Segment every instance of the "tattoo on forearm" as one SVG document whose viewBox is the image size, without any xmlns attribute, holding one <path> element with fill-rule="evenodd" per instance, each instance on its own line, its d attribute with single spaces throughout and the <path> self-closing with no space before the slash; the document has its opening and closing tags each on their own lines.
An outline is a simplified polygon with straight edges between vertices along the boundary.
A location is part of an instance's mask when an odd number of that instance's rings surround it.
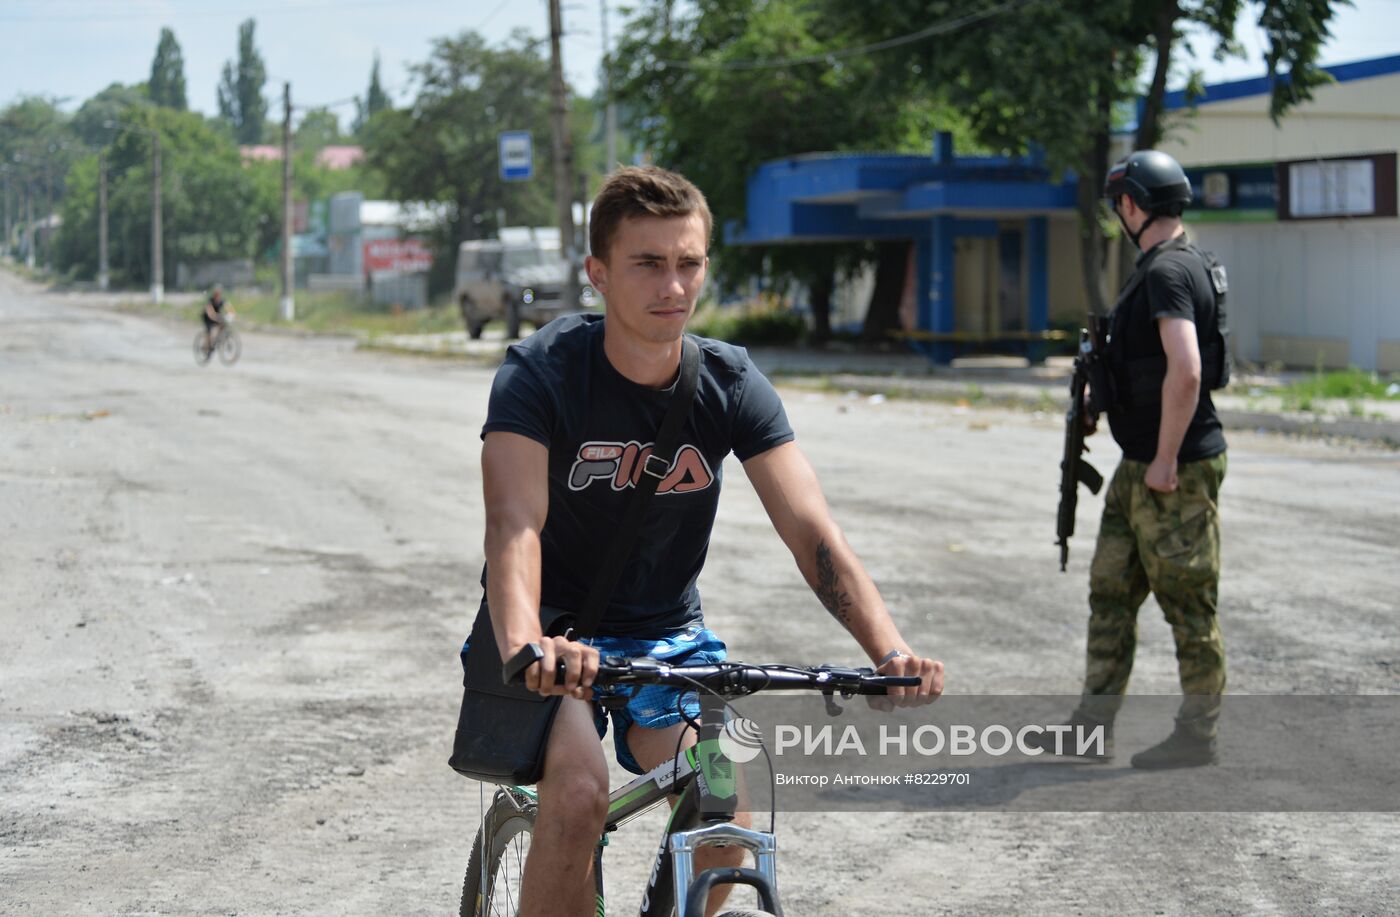
<svg viewBox="0 0 1400 917">
<path fill-rule="evenodd" d="M 849 630 L 852 601 L 848 593 L 841 588 L 838 575 L 835 568 L 830 548 L 823 541 L 818 544 L 816 555 L 816 594 L 829 613 Z"/>
</svg>

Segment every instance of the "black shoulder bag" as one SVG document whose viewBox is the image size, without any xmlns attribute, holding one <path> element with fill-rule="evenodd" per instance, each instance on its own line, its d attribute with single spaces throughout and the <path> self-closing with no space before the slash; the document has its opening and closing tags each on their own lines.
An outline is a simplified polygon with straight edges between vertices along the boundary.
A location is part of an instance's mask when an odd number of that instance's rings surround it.
<svg viewBox="0 0 1400 917">
<path fill-rule="evenodd" d="M 478 615 L 470 636 L 464 680 L 464 694 L 449 765 L 462 775 L 486 782 L 510 785 L 536 784 L 543 773 L 546 742 L 562 696 L 545 697 L 520 685 L 504 684 L 502 667 L 489 613 Z M 583 610 L 575 622 L 572 614 L 561 609 L 541 608 L 541 624 L 546 636 L 567 636 L 572 639 L 593 637 L 624 567 L 633 550 L 651 499 L 674 462 L 681 430 L 690 412 L 699 378 L 699 347 L 688 337 L 683 339 L 680 375 L 652 449 L 605 560 L 593 582 Z"/>
</svg>

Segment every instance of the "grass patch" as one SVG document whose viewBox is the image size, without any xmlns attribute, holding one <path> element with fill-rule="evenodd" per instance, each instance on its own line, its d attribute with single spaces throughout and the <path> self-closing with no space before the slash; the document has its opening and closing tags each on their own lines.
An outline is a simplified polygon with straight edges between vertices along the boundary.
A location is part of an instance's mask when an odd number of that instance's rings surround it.
<svg viewBox="0 0 1400 917">
<path fill-rule="evenodd" d="M 1352 414 L 1358 416 L 1359 403 L 1365 400 L 1400 401 L 1400 383 L 1393 379 L 1353 367 L 1343 371 L 1324 372 L 1319 370 L 1309 377 L 1292 382 L 1279 391 L 1283 406 L 1287 410 L 1311 411 L 1317 403 L 1328 400 L 1340 400 L 1348 402 Z"/>
<path fill-rule="evenodd" d="M 276 295 L 262 295 L 230 301 L 240 320 L 260 323 L 275 324 L 326 333 L 365 334 L 371 336 L 426 334 L 463 330 L 460 315 L 456 308 L 450 305 L 408 310 L 394 310 L 341 293 L 329 292 L 318 293 L 300 292 L 295 295 L 295 321 L 283 322 L 280 318 L 280 297 Z M 200 305 L 191 310 L 197 320 Z"/>
<path fill-rule="evenodd" d="M 31 270 L 23 260 L 4 261 L 4 267 L 12 273 L 30 282 L 44 284 L 54 282 L 57 278 L 39 265 Z"/>
</svg>

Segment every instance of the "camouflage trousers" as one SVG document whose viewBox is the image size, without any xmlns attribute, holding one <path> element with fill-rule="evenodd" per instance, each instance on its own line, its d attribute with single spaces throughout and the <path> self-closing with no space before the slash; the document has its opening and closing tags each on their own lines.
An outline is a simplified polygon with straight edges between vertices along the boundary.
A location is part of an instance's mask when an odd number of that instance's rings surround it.
<svg viewBox="0 0 1400 917">
<path fill-rule="evenodd" d="M 1145 483 L 1146 464 L 1126 459 L 1118 466 L 1109 488 L 1090 574 L 1090 605 L 1084 697 L 1085 713 L 1108 719 L 1117 711 L 1131 675 L 1137 640 L 1137 613 L 1150 591 L 1156 598 L 1173 633 L 1184 700 L 1177 721 L 1200 737 L 1214 736 L 1226 679 L 1224 642 L 1216 615 L 1220 564 L 1219 491 L 1227 470 L 1225 454 L 1178 466 L 1179 489 L 1169 494 L 1152 491 Z"/>
</svg>

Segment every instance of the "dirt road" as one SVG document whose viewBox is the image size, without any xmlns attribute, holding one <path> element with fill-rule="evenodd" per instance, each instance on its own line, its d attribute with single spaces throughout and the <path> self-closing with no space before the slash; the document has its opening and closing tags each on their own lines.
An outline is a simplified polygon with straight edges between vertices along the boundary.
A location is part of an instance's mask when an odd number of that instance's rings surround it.
<svg viewBox="0 0 1400 917">
<path fill-rule="evenodd" d="M 0 272 L 0 914 L 446 914 L 454 910 L 479 805 L 478 788 L 445 767 L 460 683 L 456 653 L 478 601 L 482 535 L 477 440 L 492 372 L 448 362 L 358 353 L 345 342 L 248 334 L 239 365 L 196 367 L 189 352 L 194 329 L 89 307 L 37 292 Z M 1388 814 L 788 814 L 780 822 L 780 864 L 788 915 L 1395 913 L 1400 819 Z M 1085 499 L 1069 575 L 1058 574 L 1052 542 L 1059 418 L 788 392 L 788 410 L 836 511 L 912 642 L 947 662 L 952 693 L 1074 693 L 1080 676 L 1087 572 L 1099 502 Z M 1400 453 L 1236 435 L 1224 497 L 1225 563 L 1222 610 L 1234 691 L 1245 693 L 1396 693 L 1400 685 L 1395 616 L 1400 573 Z M 740 659 L 857 662 L 854 647 L 807 592 L 737 465 L 732 464 L 703 587 L 708 618 Z M 609 851 L 608 887 L 617 914 L 636 907 L 659 821 L 628 826 Z M 1177 688 L 1169 633 L 1151 601 L 1144 609 L 1134 692 L 1170 694 Z"/>
</svg>

